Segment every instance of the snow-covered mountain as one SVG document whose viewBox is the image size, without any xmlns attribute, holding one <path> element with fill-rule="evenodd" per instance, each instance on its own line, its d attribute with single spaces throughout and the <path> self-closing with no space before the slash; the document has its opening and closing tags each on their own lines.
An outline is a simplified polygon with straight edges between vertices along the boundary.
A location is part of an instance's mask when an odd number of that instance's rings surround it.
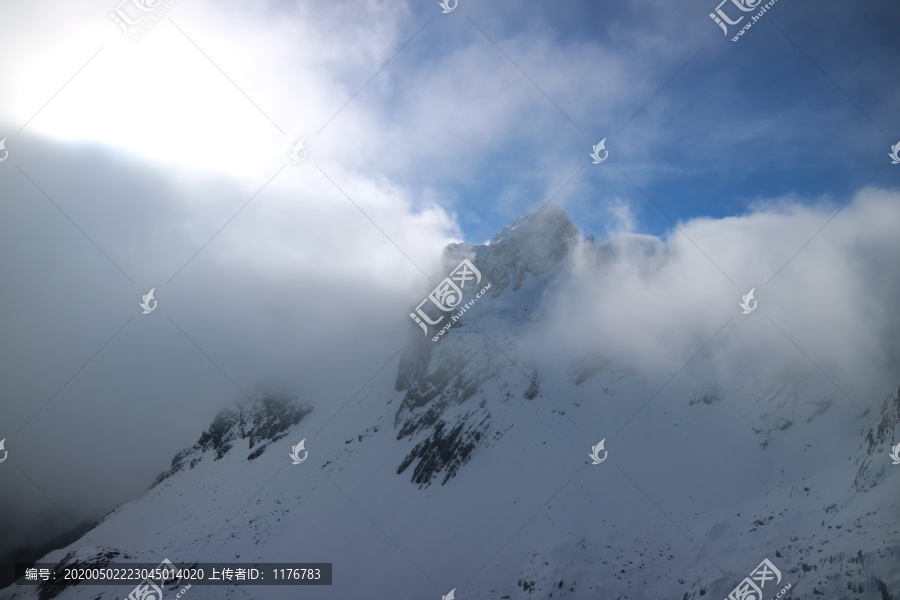
<svg viewBox="0 0 900 600">
<path fill-rule="evenodd" d="M 785 598 L 900 600 L 900 470 L 886 454 L 900 439 L 900 386 L 885 398 L 860 399 L 877 419 L 861 413 L 812 370 L 788 370 L 774 378 L 749 372 L 723 375 L 701 354 L 678 373 L 642 370 L 599 342 L 593 351 L 548 349 L 541 343 L 553 292 L 566 280 L 577 247 L 601 269 L 617 260 L 620 246 L 583 240 L 562 209 L 546 203 L 535 213 L 516 220 L 485 245 L 453 244 L 444 251 L 445 274 L 467 258 L 482 274 L 477 289 L 491 286 L 436 342 L 413 323 L 407 348 L 350 400 L 299 403 L 267 394 L 219 415 L 193 446 L 176 455 L 167 471 L 143 495 L 115 509 L 79 541 L 49 554 L 40 562 L 102 565 L 110 562 L 333 562 L 334 584 L 326 587 L 193 586 L 183 595 L 192 599 L 248 598 L 439 599 L 453 589 L 457 599 L 724 598 L 766 558 L 780 570 L 781 580 L 764 585 L 763 598 L 773 598 L 789 583 Z M 131 588 L 79 585 L 62 588 L 13 586 L 0 592 L 1 599 L 48 598 L 106 600 L 125 597 Z M 303 439 L 310 459 L 294 465 L 288 453 Z M 595 465 L 587 454 L 603 438 L 607 459 Z M 640 240 L 632 250 L 652 254 L 661 250 Z M 166 599 L 181 588 L 169 586 Z"/>
</svg>

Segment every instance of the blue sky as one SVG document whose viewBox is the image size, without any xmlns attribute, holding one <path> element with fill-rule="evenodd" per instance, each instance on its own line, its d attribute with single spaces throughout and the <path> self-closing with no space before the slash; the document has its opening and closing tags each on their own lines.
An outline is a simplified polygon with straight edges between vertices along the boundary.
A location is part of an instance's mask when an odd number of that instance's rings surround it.
<svg viewBox="0 0 900 600">
<path fill-rule="evenodd" d="M 900 68 L 894 60 L 900 47 L 893 26 L 900 18 L 897 6 L 884 2 L 867 5 L 865 10 L 835 2 L 802 5 L 778 2 L 738 43 L 729 41 L 707 15 L 716 5 L 696 1 L 675 3 L 578 3 L 525 5 L 514 3 L 460 5 L 452 23 L 433 23 L 386 69 L 436 68 L 472 48 L 500 54 L 474 27 L 475 22 L 523 69 L 521 74 L 510 61 L 496 63 L 499 77 L 508 76 L 533 117 L 504 132 L 504 143 L 469 150 L 483 158 L 465 176 L 445 181 L 467 239 L 486 239 L 511 216 L 554 194 L 561 183 L 581 167 L 586 168 L 557 198 L 586 233 L 601 235 L 608 224 L 602 207 L 615 197 L 632 205 L 638 230 L 659 235 L 672 225 L 635 185 L 636 183 L 675 222 L 699 216 L 720 217 L 745 213 L 756 200 L 789 197 L 842 204 L 885 165 L 884 157 L 900 133 L 900 118 L 896 113 Z M 599 167 L 584 162 L 587 147 L 606 136 L 611 159 Z M 873 185 L 896 185 L 896 173 L 881 171 Z M 456 98 L 450 93 L 435 110 L 453 112 Z M 512 196 L 508 213 L 491 200 Z M 529 41 L 546 53 L 543 61 L 527 48 Z M 586 60 L 590 69 L 580 69 L 570 61 Z M 545 174 L 549 164 L 554 166 L 556 178 Z"/>
<path fill-rule="evenodd" d="M 755 199 L 794 195 L 813 200 L 824 195 L 841 204 L 885 164 L 882 158 L 900 124 L 895 111 L 900 71 L 891 58 L 898 48 L 896 36 L 877 22 L 898 22 L 896 6 L 880 16 L 877 11 L 846 11 L 844 15 L 828 14 L 829 9 L 817 4 L 818 13 L 786 3 L 764 16 L 774 23 L 761 22 L 737 43 L 718 38 L 718 30 L 698 40 L 702 52 L 615 138 L 624 147 L 619 163 L 674 221 L 697 216 L 719 217 L 743 213 Z M 638 205 L 640 228 L 657 234 L 668 226 L 635 190 L 619 181 L 609 184 Z M 896 183 L 896 173 L 882 172 L 878 184 Z M 797 41 L 799 49 L 776 27 L 776 22 Z M 847 28 L 838 34 L 833 19 L 843 20 Z M 834 35 L 827 44 L 816 31 Z"/>
</svg>

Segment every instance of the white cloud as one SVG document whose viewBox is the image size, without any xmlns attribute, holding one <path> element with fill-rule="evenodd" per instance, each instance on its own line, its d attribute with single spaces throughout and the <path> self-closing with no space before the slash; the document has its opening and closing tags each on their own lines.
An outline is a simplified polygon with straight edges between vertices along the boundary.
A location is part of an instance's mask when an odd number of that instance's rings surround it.
<svg viewBox="0 0 900 600">
<path fill-rule="evenodd" d="M 574 356 L 604 351 L 643 373 L 673 374 L 728 321 L 705 360 L 713 361 L 724 378 L 751 371 L 760 377 L 791 365 L 802 369 L 814 368 L 810 359 L 855 398 L 880 400 L 886 386 L 898 383 L 897 298 L 900 293 L 900 272 L 895 268 L 900 246 L 896 233 L 900 225 L 900 193 L 868 189 L 821 230 L 839 207 L 828 203 L 812 208 L 784 201 L 762 205 L 747 215 L 722 219 L 697 219 L 683 223 L 664 240 L 635 234 L 618 234 L 609 239 L 614 258 L 586 243 L 579 247 L 566 282 L 547 299 L 548 319 L 543 346 L 569 352 Z M 743 316 L 737 303 L 753 287 L 758 310 Z M 735 281 L 732 285 L 716 265 Z M 572 327 L 573 314 L 579 326 Z"/>
</svg>

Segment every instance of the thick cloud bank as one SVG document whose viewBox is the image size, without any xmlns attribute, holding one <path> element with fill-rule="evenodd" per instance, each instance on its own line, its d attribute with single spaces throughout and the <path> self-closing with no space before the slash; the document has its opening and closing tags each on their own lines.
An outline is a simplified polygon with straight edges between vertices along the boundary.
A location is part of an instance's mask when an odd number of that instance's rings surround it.
<svg viewBox="0 0 900 600">
<path fill-rule="evenodd" d="M 549 317 L 543 329 L 545 347 L 564 349 L 573 354 L 605 354 L 644 373 L 674 373 L 707 343 L 702 358 L 723 378 L 769 375 L 792 368 L 819 371 L 863 407 L 882 399 L 890 386 L 898 384 L 898 310 L 900 242 L 900 193 L 873 189 L 862 194 L 838 213 L 840 206 L 825 202 L 813 208 L 787 199 L 760 204 L 749 214 L 721 219 L 695 219 L 681 224 L 663 239 L 631 233 L 616 233 L 609 240 L 579 244 L 566 280 L 544 300 Z M 738 303 L 753 287 L 757 309 L 745 316 Z"/>
</svg>

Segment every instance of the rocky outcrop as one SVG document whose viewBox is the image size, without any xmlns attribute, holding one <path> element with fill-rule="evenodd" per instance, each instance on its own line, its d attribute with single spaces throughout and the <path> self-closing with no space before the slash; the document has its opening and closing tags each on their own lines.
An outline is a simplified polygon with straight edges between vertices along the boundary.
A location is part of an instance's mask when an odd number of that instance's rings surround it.
<svg viewBox="0 0 900 600">
<path fill-rule="evenodd" d="M 215 460 L 221 459 L 240 442 L 247 439 L 247 449 L 256 449 L 247 456 L 248 460 L 253 460 L 264 452 L 268 444 L 283 438 L 291 427 L 299 422 L 311 412 L 310 408 L 297 404 L 295 400 L 275 395 L 262 394 L 235 409 L 224 409 L 218 414 L 209 428 L 204 432 L 193 446 L 176 454 L 172 461 L 171 468 L 156 479 L 154 486 L 186 467 L 192 468 L 203 459 L 207 452 L 212 452 Z"/>
<path fill-rule="evenodd" d="M 892 466 L 892 462 L 889 457 L 891 446 L 900 443 L 900 385 L 884 401 L 879 417 L 875 425 L 870 428 L 860 449 L 866 455 L 861 460 L 855 480 L 855 486 L 858 491 L 871 490 L 884 475 L 888 467 Z"/>
</svg>

